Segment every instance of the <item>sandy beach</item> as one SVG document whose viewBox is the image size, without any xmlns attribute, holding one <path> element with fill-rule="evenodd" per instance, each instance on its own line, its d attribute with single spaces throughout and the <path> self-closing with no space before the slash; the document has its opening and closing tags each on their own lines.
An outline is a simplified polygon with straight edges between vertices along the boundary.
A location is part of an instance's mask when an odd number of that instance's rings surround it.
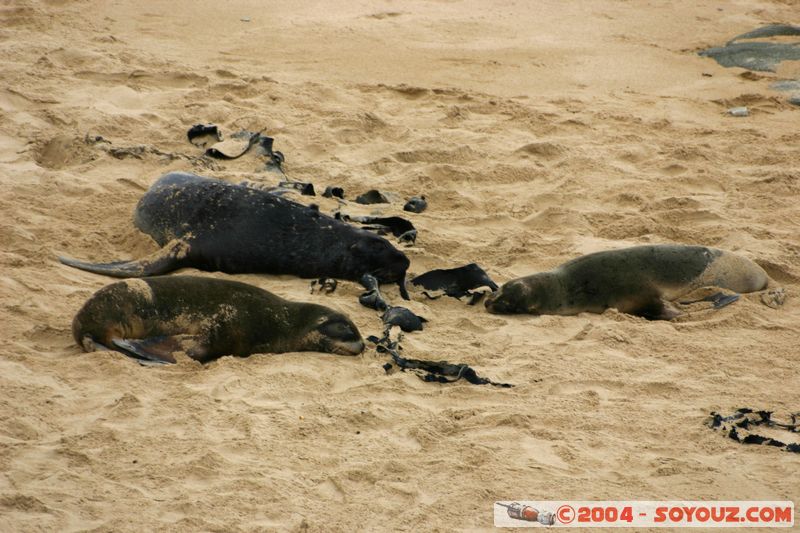
<svg viewBox="0 0 800 533">
<path fill-rule="evenodd" d="M 518 2 L 387 0 L 343 2 L 14 0 L 0 4 L 0 436 L 0 531 L 491 531 L 495 500 L 800 500 L 800 456 L 765 446 L 742 446 L 705 426 L 710 412 L 750 407 L 784 413 L 800 411 L 800 306 L 796 297 L 800 288 L 800 111 L 769 83 L 800 78 L 800 62 L 783 62 L 775 73 L 726 68 L 696 53 L 771 22 L 799 23 L 797 6 L 788 1 L 680 2 L 606 0 Z M 407 216 L 420 232 L 414 246 L 397 245 L 409 256 L 411 275 L 476 262 L 499 284 L 595 251 L 656 243 L 698 244 L 734 251 L 756 261 L 789 296 L 783 308 L 771 309 L 752 294 L 719 311 L 699 311 L 672 321 L 650 321 L 616 312 L 570 316 L 503 316 L 449 297 L 430 301 L 416 288 L 407 306 L 431 322 L 403 340 L 405 356 L 470 364 L 482 375 L 515 388 L 422 382 L 413 372 L 383 372 L 388 359 L 371 348 L 355 358 L 311 353 L 225 357 L 205 366 L 185 358 L 165 368 L 144 367 L 115 352 L 83 353 L 71 336 L 71 320 L 84 301 L 113 279 L 61 265 L 58 254 L 97 262 L 142 257 L 159 247 L 131 223 L 134 205 L 158 176 L 176 170 L 271 187 L 281 179 L 253 154 L 231 161 L 208 160 L 185 136 L 196 123 L 215 123 L 228 135 L 240 130 L 263 131 L 286 157 L 285 172 L 295 180 L 343 187 L 348 200 L 373 187 L 394 194 L 397 201 L 374 207 L 349 202 L 341 209 L 352 215 Z M 350 316 L 364 336 L 381 333 L 380 314 L 358 304 L 359 284 L 343 280 L 334 294 L 310 294 L 309 281 L 290 276 L 230 275 L 185 269 L 181 273 L 244 281 L 291 299 L 324 304 Z M 333 198 L 290 196 L 329 214 L 341 207 Z M 430 205 L 421 215 L 402 212 L 403 199 L 423 194 Z M 726 113 L 735 106 L 748 106 L 747 118 Z M 397 287 L 384 286 L 385 296 L 399 302 Z"/>
</svg>

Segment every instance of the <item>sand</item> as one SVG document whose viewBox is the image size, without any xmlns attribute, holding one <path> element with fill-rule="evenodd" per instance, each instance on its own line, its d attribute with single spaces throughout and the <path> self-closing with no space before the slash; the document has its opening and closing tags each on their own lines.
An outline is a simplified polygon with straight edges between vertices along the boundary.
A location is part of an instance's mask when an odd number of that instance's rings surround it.
<svg viewBox="0 0 800 533">
<path fill-rule="evenodd" d="M 512 499 L 714 499 L 800 500 L 799 456 L 766 447 L 742 446 L 703 426 L 709 413 L 747 406 L 784 412 L 800 410 L 798 353 L 800 265 L 798 110 L 768 84 L 800 74 L 798 64 L 784 63 L 775 74 L 723 68 L 696 52 L 769 22 L 798 22 L 792 2 L 450 1 L 303 2 L 207 1 L 137 2 L 9 1 L 0 5 L 0 520 L 1 531 L 491 530 L 493 501 Z M 71 337 L 70 321 L 83 302 L 111 279 L 61 266 L 57 254 L 92 260 L 128 259 L 155 252 L 156 245 L 132 226 L 132 210 L 145 189 L 164 172 L 186 169 L 222 179 L 277 184 L 258 157 L 211 163 L 184 136 L 198 122 L 215 122 L 226 132 L 263 129 L 287 157 L 286 170 L 293 179 L 343 187 L 350 198 L 373 187 L 395 193 L 401 201 L 382 207 L 347 205 L 350 214 L 401 215 L 402 199 L 424 193 L 431 207 L 412 218 L 420 233 L 416 245 L 407 249 L 413 273 L 477 262 L 498 282 L 549 268 L 583 253 L 644 243 L 702 244 L 736 251 L 759 262 L 791 296 L 782 309 L 769 309 L 753 294 L 718 312 L 702 311 L 675 322 L 653 322 L 617 313 L 563 317 L 494 316 L 452 298 L 430 301 L 413 291 L 410 307 L 430 320 L 425 330 L 405 337 L 407 356 L 472 364 L 483 375 L 517 387 L 429 384 L 410 373 L 384 374 L 385 358 L 370 350 L 355 358 L 305 353 L 222 359 L 204 367 L 187 360 L 166 368 L 144 368 L 115 353 L 82 353 Z M 344 281 L 333 295 L 309 294 L 309 281 L 285 276 L 209 274 L 187 269 L 183 273 L 239 279 L 293 299 L 320 302 L 349 314 L 365 336 L 381 330 L 377 314 L 357 304 L 358 285 Z M 748 118 L 725 115 L 732 106 L 749 106 Z M 333 200 L 315 198 L 325 213 L 338 208 Z M 387 298 L 397 302 L 397 288 L 386 287 Z"/>
</svg>

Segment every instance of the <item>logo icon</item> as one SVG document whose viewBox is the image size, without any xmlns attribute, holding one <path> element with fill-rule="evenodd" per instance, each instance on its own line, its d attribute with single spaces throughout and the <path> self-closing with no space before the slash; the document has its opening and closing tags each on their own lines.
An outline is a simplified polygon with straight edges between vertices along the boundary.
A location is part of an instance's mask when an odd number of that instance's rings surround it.
<svg viewBox="0 0 800 533">
<path fill-rule="evenodd" d="M 523 505 L 518 502 L 514 502 L 510 504 L 506 504 L 497 502 L 496 505 L 506 508 L 509 517 L 513 519 L 530 522 L 537 522 L 543 525 L 553 525 L 555 522 L 555 517 L 553 513 L 546 511 L 541 511 L 531 506 Z"/>
</svg>

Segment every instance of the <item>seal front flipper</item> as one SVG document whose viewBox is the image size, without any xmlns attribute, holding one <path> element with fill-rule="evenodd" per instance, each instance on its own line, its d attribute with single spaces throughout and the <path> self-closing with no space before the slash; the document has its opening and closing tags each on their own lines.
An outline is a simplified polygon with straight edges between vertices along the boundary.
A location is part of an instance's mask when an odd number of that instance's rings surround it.
<svg viewBox="0 0 800 533">
<path fill-rule="evenodd" d="M 83 348 L 84 351 L 88 353 L 96 351 L 113 351 L 113 349 L 106 346 L 98 342 L 90 335 L 83 335 L 78 344 Z"/>
<path fill-rule="evenodd" d="M 207 351 L 200 341 L 200 337 L 195 335 L 174 335 L 139 339 L 127 339 L 113 338 L 111 343 L 120 351 L 131 357 L 162 364 L 176 363 L 175 352 L 184 352 L 192 358 L 202 361 L 207 357 Z"/>
<path fill-rule="evenodd" d="M 190 245 L 184 240 L 175 239 L 171 241 L 161 249 L 148 257 L 138 260 L 103 263 L 90 263 L 59 256 L 58 258 L 61 263 L 76 268 L 94 273 L 120 278 L 137 277 L 146 277 L 165 273 L 180 268 L 190 249 Z"/>
<path fill-rule="evenodd" d="M 643 298 L 638 304 L 630 307 L 630 309 L 620 310 L 621 311 L 640 316 L 649 320 L 671 320 L 685 313 L 673 303 L 662 298 L 652 297 L 654 298 Z"/>
<path fill-rule="evenodd" d="M 408 301 L 410 298 L 406 285 L 406 278 L 405 274 L 404 274 L 401 280 L 398 281 L 398 283 L 400 294 L 403 299 Z"/>
</svg>

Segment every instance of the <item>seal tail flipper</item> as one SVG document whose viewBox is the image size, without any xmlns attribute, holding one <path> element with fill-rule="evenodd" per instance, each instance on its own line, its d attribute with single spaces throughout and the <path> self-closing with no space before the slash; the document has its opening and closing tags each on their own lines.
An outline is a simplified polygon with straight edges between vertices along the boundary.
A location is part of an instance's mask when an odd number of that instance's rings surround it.
<svg viewBox="0 0 800 533">
<path fill-rule="evenodd" d="M 715 309 L 719 309 L 739 300 L 741 295 L 737 294 L 730 294 L 718 293 L 708 298 L 710 299 L 707 300 L 713 303 Z"/>
<path fill-rule="evenodd" d="M 112 343 L 117 350 L 130 357 L 139 360 L 162 364 L 173 364 L 177 362 L 172 352 L 179 350 L 179 345 L 175 342 L 173 337 L 155 337 L 157 338 L 135 339 L 125 339 L 113 338 Z"/>
<path fill-rule="evenodd" d="M 93 263 L 85 262 L 60 256 L 58 258 L 61 263 L 76 268 L 94 273 L 120 278 L 137 277 L 146 277 L 165 273 L 177 269 L 190 250 L 190 246 L 186 241 L 175 239 L 153 254 L 145 258 L 138 260 L 103 263 Z"/>
<path fill-rule="evenodd" d="M 697 289 L 684 296 L 684 298 L 679 303 L 682 305 L 688 305 L 703 302 L 708 302 L 712 303 L 714 309 L 720 309 L 740 299 L 740 294 L 720 287 L 709 286 Z"/>
<path fill-rule="evenodd" d="M 113 338 L 112 343 L 117 349 L 125 354 L 138 360 L 142 360 L 160 364 L 176 363 L 175 352 L 184 352 L 192 358 L 202 362 L 206 360 L 208 352 L 199 335 L 180 335 L 164 336 L 139 339 L 127 339 Z"/>
<path fill-rule="evenodd" d="M 177 351 L 178 345 L 174 342 L 172 337 L 156 337 L 151 339 L 111 339 L 112 343 L 117 350 L 134 359 L 148 361 L 162 364 L 177 363 L 172 352 Z"/>
</svg>

